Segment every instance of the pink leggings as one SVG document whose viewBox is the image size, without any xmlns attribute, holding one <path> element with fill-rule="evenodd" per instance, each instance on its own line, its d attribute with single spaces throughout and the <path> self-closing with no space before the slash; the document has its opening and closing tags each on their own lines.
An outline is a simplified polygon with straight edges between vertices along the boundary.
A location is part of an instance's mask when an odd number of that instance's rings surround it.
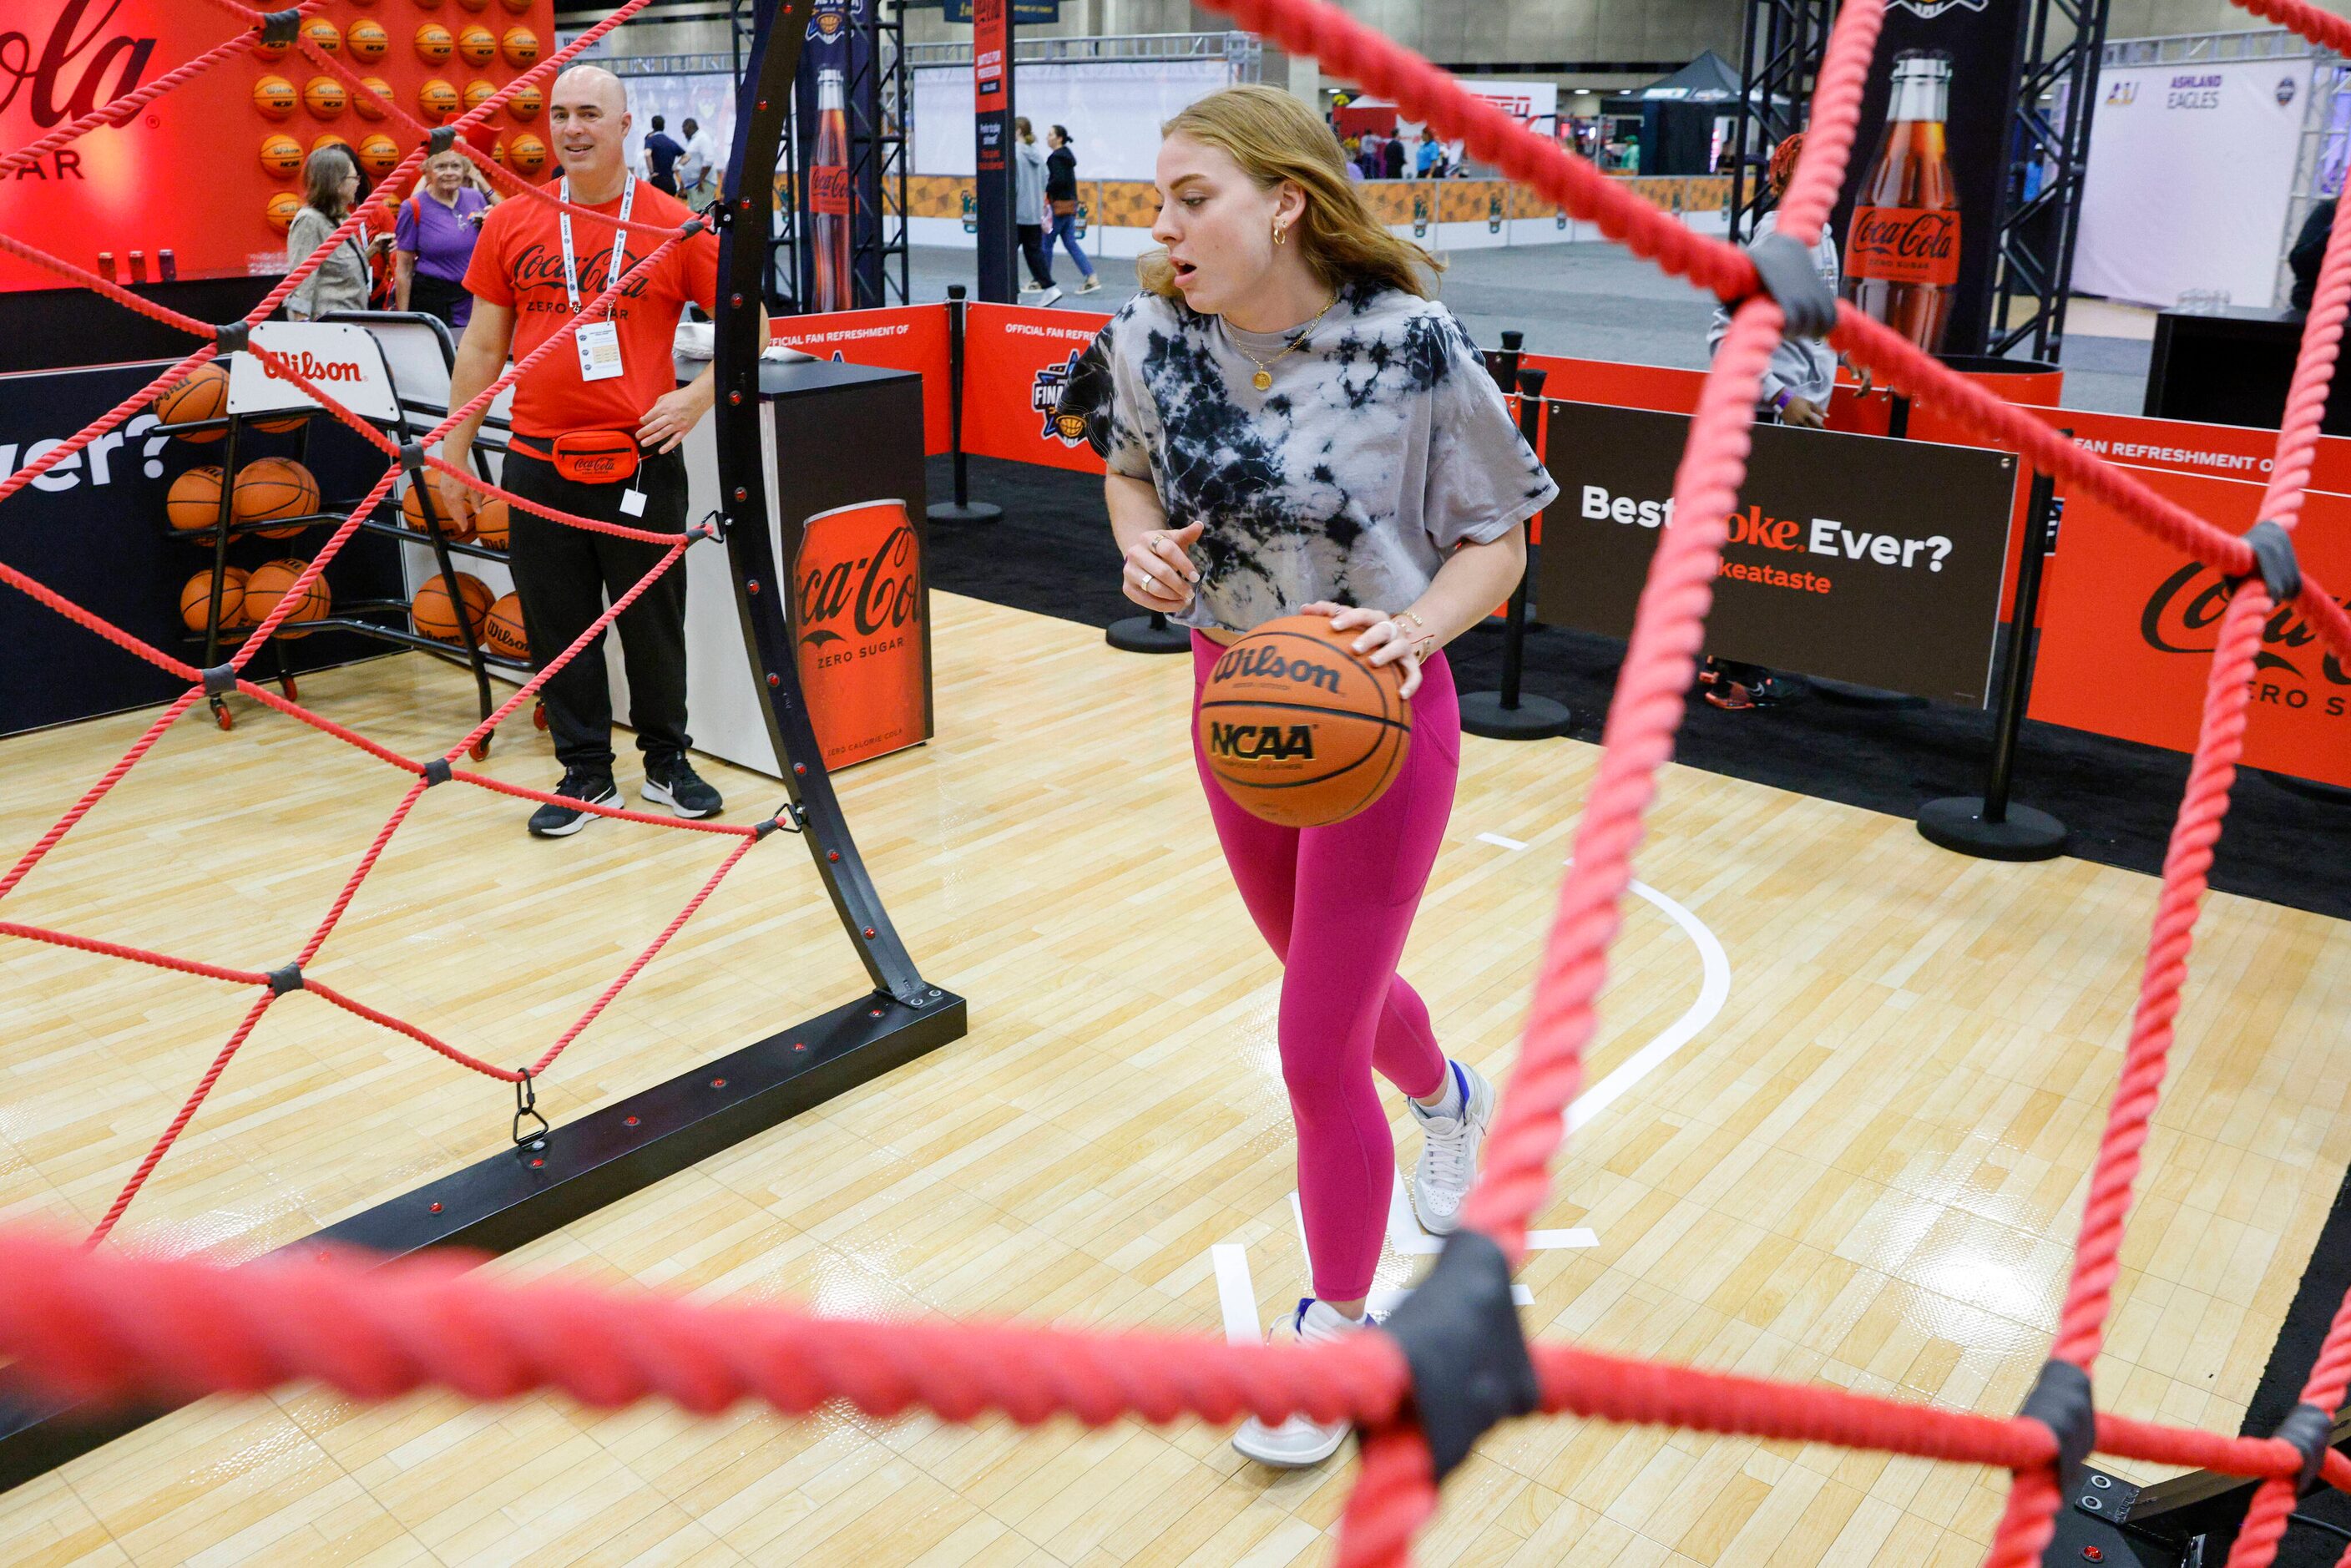
<svg viewBox="0 0 2351 1568">
<path fill-rule="evenodd" d="M 1233 802 L 1210 775 L 1195 735 L 1195 755 L 1222 849 L 1249 914 L 1284 967 L 1279 1017 L 1280 1053 L 1298 1136 L 1298 1178 L 1315 1296 L 1329 1301 L 1353 1301 L 1368 1293 L 1380 1253 L 1397 1166 L 1388 1116 L 1373 1077 L 1374 1069 L 1408 1095 L 1427 1096 L 1441 1087 L 1447 1065 L 1424 1002 L 1395 971 L 1447 825 L 1458 772 L 1459 716 L 1450 668 L 1441 652 L 1423 667 L 1423 683 L 1412 699 L 1413 730 L 1404 770 L 1374 805 L 1336 825 L 1300 830 L 1269 824 Z M 1196 695 L 1223 649 L 1195 632 Z"/>
</svg>

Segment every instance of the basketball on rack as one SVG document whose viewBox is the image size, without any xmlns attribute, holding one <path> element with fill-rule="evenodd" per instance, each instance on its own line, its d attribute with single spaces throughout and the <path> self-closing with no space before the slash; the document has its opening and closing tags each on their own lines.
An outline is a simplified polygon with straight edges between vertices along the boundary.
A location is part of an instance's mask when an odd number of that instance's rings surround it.
<svg viewBox="0 0 2351 1568">
<path fill-rule="evenodd" d="M 167 425 L 220 418 L 225 412 L 229 374 L 225 365 L 209 361 L 157 399 L 153 408 L 159 422 Z M 194 443 L 208 443 L 219 440 L 225 432 L 215 429 L 181 434 L 180 438 Z M 292 193 L 278 193 L 290 197 Z"/>
<path fill-rule="evenodd" d="M 269 75 L 262 77 L 255 85 L 252 95 L 256 107 L 269 119 L 283 120 L 292 116 L 298 100 L 298 94 L 292 83 L 282 76 Z"/>
<path fill-rule="evenodd" d="M 436 573 L 415 593 L 411 605 L 411 615 L 418 633 L 440 642 L 454 643 L 461 640 L 456 617 L 453 612 L 444 580 Z M 457 579 L 465 612 L 465 621 L 478 642 L 496 596 L 486 581 L 470 574 L 459 573 Z"/>
<path fill-rule="evenodd" d="M 460 99 L 457 89 L 444 79 L 435 78 L 426 80 L 418 89 L 418 102 L 425 116 L 436 121 L 459 110 Z"/>
<path fill-rule="evenodd" d="M 273 456 L 259 458 L 239 468 L 233 486 L 232 509 L 235 521 L 245 523 L 307 517 L 318 512 L 319 493 L 316 479 L 304 465 L 289 458 Z M 299 522 L 285 528 L 258 529 L 262 538 L 287 538 L 299 531 Z"/>
<path fill-rule="evenodd" d="M 428 22 L 420 26 L 415 35 L 414 47 L 418 57 L 427 64 L 437 64 L 449 60 L 455 47 L 455 40 L 448 28 L 437 23 Z"/>
<path fill-rule="evenodd" d="M 459 56 L 467 62 L 478 66 L 488 64 L 497 53 L 497 39 L 488 27 L 476 24 L 465 26 L 456 37 L 456 49 Z"/>
<path fill-rule="evenodd" d="M 510 151 L 513 166 L 520 172 L 534 173 L 544 165 L 547 156 L 547 145 L 538 137 L 527 131 L 517 135 L 512 141 Z"/>
<path fill-rule="evenodd" d="M 473 516 L 473 541 L 492 549 L 508 549 L 509 528 L 509 510 L 507 503 L 503 498 L 492 497 L 484 501 Z"/>
<path fill-rule="evenodd" d="M 303 100 L 311 114 L 319 120 L 331 120 L 339 117 L 347 106 L 349 96 L 347 90 L 338 79 L 322 75 L 311 78 L 303 90 Z"/>
<path fill-rule="evenodd" d="M 409 528 L 421 532 L 429 531 L 424 508 L 425 499 L 421 493 L 421 487 L 413 479 L 406 483 L 401 504 L 403 521 Z M 445 509 L 437 496 L 432 498 L 432 511 L 444 538 L 463 543 L 472 537 L 472 531 L 445 515 Z"/>
<path fill-rule="evenodd" d="M 303 149 L 295 139 L 282 132 L 266 135 L 261 146 L 260 158 L 265 171 L 276 177 L 289 177 L 298 170 L 303 159 Z"/>
<path fill-rule="evenodd" d="M 381 22 L 364 18 L 353 22 L 346 32 L 346 41 L 354 59 L 372 61 L 383 57 L 390 46 L 390 34 Z"/>
<path fill-rule="evenodd" d="M 539 49 L 538 41 L 534 32 L 528 27 L 517 26 L 508 29 L 502 39 L 503 52 L 507 62 L 517 68 L 526 67 L 537 59 Z"/>
<path fill-rule="evenodd" d="M 281 191 L 272 194 L 265 204 L 265 217 L 273 229 L 282 234 L 288 231 L 293 218 L 301 209 L 302 204 L 301 198 L 290 191 Z M 214 437 L 206 436 L 191 439 L 209 439 Z"/>
<path fill-rule="evenodd" d="M 495 95 L 497 89 L 496 85 L 486 79 L 476 78 L 467 83 L 463 93 L 465 106 L 468 111 L 478 108 Z"/>
<path fill-rule="evenodd" d="M 246 579 L 243 609 L 246 624 L 257 625 L 271 615 L 309 563 L 300 559 L 276 559 L 252 570 Z M 331 594 L 322 576 L 309 585 L 300 602 L 276 634 L 289 639 L 308 636 L 308 631 L 296 628 L 295 622 L 311 622 L 325 618 L 331 606 Z"/>
<path fill-rule="evenodd" d="M 362 78 L 361 85 L 366 90 L 353 93 L 352 108 L 361 119 L 381 120 L 387 116 L 383 102 L 394 97 L 392 89 L 382 78 L 371 76 Z"/>
<path fill-rule="evenodd" d="M 392 171 L 400 162 L 401 154 L 397 145 L 390 136 L 379 132 L 364 137 L 358 146 L 357 154 L 360 165 L 370 175 L 380 179 Z"/>
<path fill-rule="evenodd" d="M 1374 667 L 1351 648 L 1363 631 L 1333 632 L 1325 615 L 1295 615 L 1269 622 L 1223 652 L 1202 691 L 1196 721 L 1199 744 L 1215 777 L 1230 798 L 1260 819 L 1287 827 L 1322 826 L 1343 821 L 1374 803 L 1401 769 L 1410 738 L 1411 710 L 1401 695 L 1402 666 Z"/>
<path fill-rule="evenodd" d="M 507 105 L 507 112 L 517 120 L 528 120 L 536 118 L 543 106 L 544 99 L 540 89 L 535 85 L 525 85 L 517 89 L 509 99 Z"/>
<path fill-rule="evenodd" d="M 209 527 L 217 519 L 223 471 L 219 465 L 204 465 L 188 470 L 174 480 L 167 492 L 167 517 L 175 531 L 190 531 Z"/>
<path fill-rule="evenodd" d="M 184 583 L 179 599 L 183 622 L 190 631 L 200 632 L 206 629 L 210 608 L 213 577 L 209 570 L 195 573 Z M 219 626 L 225 630 L 243 625 L 243 611 L 247 574 L 243 568 L 229 566 L 223 570 Z"/>
<path fill-rule="evenodd" d="M 478 13 L 485 11 L 487 7 L 489 0 L 457 0 L 460 8 L 468 12 Z"/>
<path fill-rule="evenodd" d="M 484 644 L 492 652 L 517 660 L 528 660 L 530 655 L 517 593 L 509 593 L 497 599 L 491 606 L 484 629 Z"/>
</svg>

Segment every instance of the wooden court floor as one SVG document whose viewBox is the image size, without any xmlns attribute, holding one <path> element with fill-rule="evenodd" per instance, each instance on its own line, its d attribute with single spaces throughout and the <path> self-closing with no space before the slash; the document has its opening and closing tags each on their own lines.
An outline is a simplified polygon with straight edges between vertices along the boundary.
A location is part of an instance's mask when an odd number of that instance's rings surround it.
<svg viewBox="0 0 2351 1568">
<path fill-rule="evenodd" d="M 939 596 L 936 742 L 844 775 L 841 793 L 891 909 L 928 975 L 970 998 L 970 1037 L 495 1265 L 912 1320 L 977 1312 L 1217 1332 L 1226 1316 L 1210 1249 L 1238 1248 L 1265 1321 L 1304 1284 L 1273 1025 L 1277 979 L 1218 862 L 1184 743 L 1185 664 L 1113 653 L 1091 628 Z M 1593 1345 L 1992 1413 L 2013 1411 L 2044 1353 L 2105 1096 L 2117 1066 L 2155 883 L 2087 862 L 1976 864 L 1929 848 L 1907 822 L 1678 768 L 1669 775 L 1636 874 L 1669 904 L 1633 903 L 1588 1082 L 1635 1061 L 1702 998 L 1702 930 L 1719 942 L 1730 978 L 1719 1012 L 1580 1128 L 1540 1225 L 1591 1236 L 1531 1258 L 1530 1330 Z M 1271 1564 L 1323 1562 L 1353 1469 L 1276 1475 L 1241 1461 L 1218 1430 L 820 1419 L 588 1413 L 555 1397 L 476 1407 L 433 1396 L 373 1408 L 309 1389 L 268 1400 L 206 1402 L 0 1498 L 0 1560 L 11 1563 L 413 1563 Z M 2151 1145 L 2097 1392 L 2106 1408 L 2234 1431 L 2351 1150 L 2329 1049 L 2351 991 L 2351 929 L 2322 917 L 2220 895 L 2210 900 L 2168 1099 Z M 1827 1448 L 1546 1419 L 1499 1431 L 1450 1482 L 1422 1562 L 1472 1564 L 1940 1564 L 1980 1560 L 2001 1477 Z M 355 994 L 510 1062 L 549 1041 L 724 854 L 716 839 L 604 823 L 558 844 L 523 835 L 524 804 L 453 787 L 431 793 L 313 968 Z M 383 766 L 246 703 L 234 734 L 190 718 L 8 902 L 7 916 L 245 967 L 285 962 L 401 792 Z M 511 1092 L 298 996 L 274 1010 L 125 1222 L 121 1244 L 250 1255 L 499 1146 Z M 237 989 L 11 941 L 0 945 L 0 1200 L 7 1216 L 90 1223 L 219 1047 L 246 996 Z M 864 988 L 797 841 L 766 841 L 658 962 L 550 1074 L 541 1100 L 558 1121 Z M 1510 1058 L 1593 748 L 1468 740 L 1454 823 L 1405 962 L 1455 1052 L 1499 1073 Z M 405 656 L 305 679 L 323 712 L 413 750 L 469 724 L 470 688 L 434 662 Z M 138 715 L 0 742 L 0 853 L 26 845 L 146 722 Z M 491 768 L 542 786 L 555 775 L 542 737 L 509 725 Z M 773 786 L 715 767 L 737 821 L 774 803 Z M 1396 1251 L 1381 1278 L 1403 1285 L 1425 1260 Z"/>
</svg>

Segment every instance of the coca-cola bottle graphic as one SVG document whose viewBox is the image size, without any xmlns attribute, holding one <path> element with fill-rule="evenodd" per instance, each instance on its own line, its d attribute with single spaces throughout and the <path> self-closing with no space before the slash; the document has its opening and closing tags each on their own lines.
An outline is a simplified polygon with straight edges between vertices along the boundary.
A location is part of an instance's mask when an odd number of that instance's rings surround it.
<svg viewBox="0 0 2351 1568">
<path fill-rule="evenodd" d="M 817 108 L 818 130 L 810 174 L 809 225 L 813 267 L 813 308 L 818 311 L 843 310 L 854 308 L 852 250 L 852 207 L 848 163 L 848 134 L 843 73 L 837 68 L 818 71 Z"/>
<path fill-rule="evenodd" d="M 1946 123 L 1951 71 L 1947 54 L 1913 50 L 1896 55 L 1892 89 L 1882 141 L 1856 199 L 1845 248 L 1844 293 L 1860 310 L 1890 327 L 1928 353 L 1940 351 L 1959 269 L 1960 214 L 1947 154 Z"/>
</svg>

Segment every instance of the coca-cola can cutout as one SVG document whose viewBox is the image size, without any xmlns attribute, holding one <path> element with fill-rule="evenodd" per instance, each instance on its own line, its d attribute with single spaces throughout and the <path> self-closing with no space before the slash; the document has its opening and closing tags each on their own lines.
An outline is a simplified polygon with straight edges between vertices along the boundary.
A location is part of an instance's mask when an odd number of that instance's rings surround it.
<svg viewBox="0 0 2351 1568">
<path fill-rule="evenodd" d="M 828 768 L 839 768 L 925 740 L 925 593 L 919 542 L 902 499 L 879 499 L 813 514 L 805 523 L 793 567 L 792 627 L 799 671 L 809 711 Z"/>
</svg>

